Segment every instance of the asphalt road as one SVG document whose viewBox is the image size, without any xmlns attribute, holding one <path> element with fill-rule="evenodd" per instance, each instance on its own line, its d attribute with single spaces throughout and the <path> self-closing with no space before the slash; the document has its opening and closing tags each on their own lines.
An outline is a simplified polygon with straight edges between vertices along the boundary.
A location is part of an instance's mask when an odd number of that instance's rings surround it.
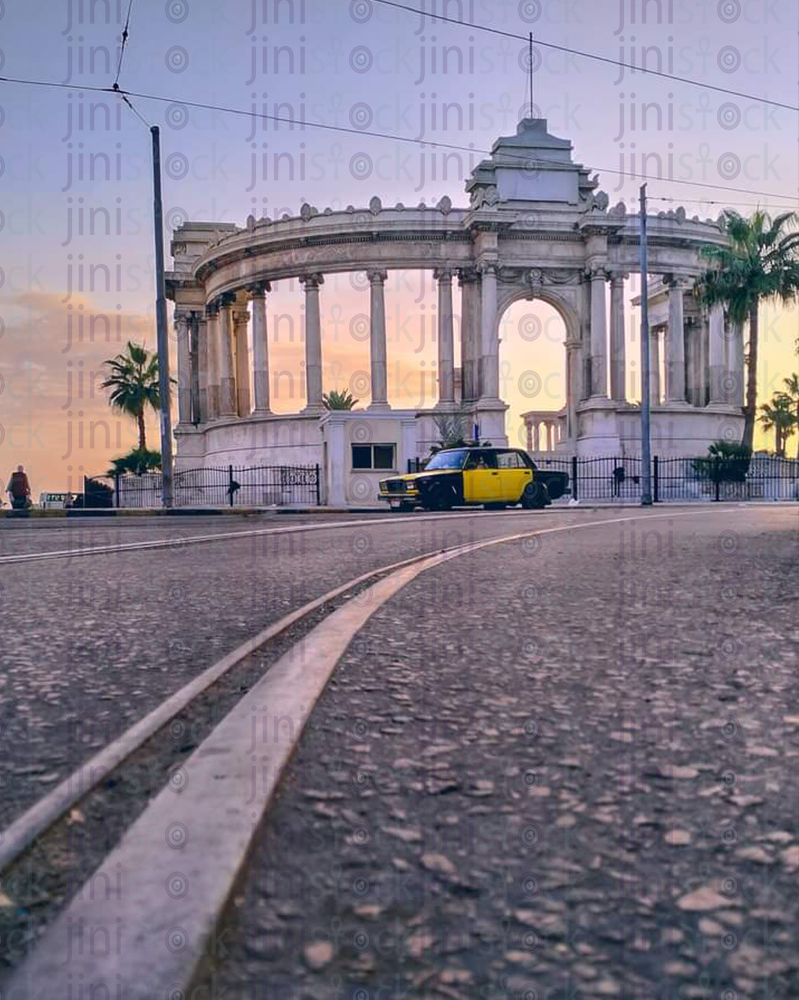
<svg viewBox="0 0 799 1000">
<path fill-rule="evenodd" d="M 214 660 L 286 613 L 354 576 L 421 552 L 541 527 L 574 529 L 491 547 L 426 572 L 383 607 L 353 641 L 312 718 L 206 970 L 209 995 L 227 998 L 430 997 L 542 1000 L 546 997 L 787 997 L 799 994 L 799 907 L 794 889 L 799 865 L 799 682 L 797 678 L 797 509 L 726 505 L 698 510 L 552 510 L 436 519 L 398 518 L 385 523 L 185 546 L 178 535 L 199 533 L 196 524 L 169 528 L 172 548 L 18 564 L 3 575 L 0 692 L 0 824 L 6 824 L 80 763 Z M 140 538 L 162 537 L 160 524 L 138 529 Z M 228 519 L 207 531 L 230 531 Z"/>
<path fill-rule="evenodd" d="M 627 515 L 622 512 L 576 510 L 460 515 L 430 520 L 414 516 L 383 519 L 382 523 L 274 536 L 227 538 L 195 546 L 183 543 L 191 534 L 230 532 L 231 522 L 220 517 L 198 525 L 196 518 L 132 529 L 92 529 L 91 544 L 116 544 L 137 539 L 170 538 L 170 548 L 31 562 L 5 566 L 0 589 L 4 638 L 0 652 L 0 827 L 6 825 L 89 757 L 217 659 L 282 616 L 356 576 L 406 558 L 464 541 L 533 528 Z M 28 528 L 24 532 L 60 549 L 61 530 Z M 239 520 L 240 531 L 298 523 L 282 517 L 265 522 Z"/>
<path fill-rule="evenodd" d="M 652 522 L 591 528 L 487 548 L 423 574 L 379 611 L 352 643 L 312 717 L 217 943 L 201 983 L 226 1000 L 428 997 L 539 1000 L 558 997 L 790 998 L 799 995 L 799 732 L 797 510 L 740 507 Z"/>
</svg>

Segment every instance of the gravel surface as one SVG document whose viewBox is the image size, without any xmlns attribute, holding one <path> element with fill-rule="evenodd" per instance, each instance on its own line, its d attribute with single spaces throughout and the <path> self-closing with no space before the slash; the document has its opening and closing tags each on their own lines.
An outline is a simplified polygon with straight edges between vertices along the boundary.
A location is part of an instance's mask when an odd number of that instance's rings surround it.
<svg viewBox="0 0 799 1000">
<path fill-rule="evenodd" d="M 404 518 L 376 525 L 255 538 L 227 539 L 191 547 L 181 541 L 197 531 L 195 522 L 170 528 L 171 548 L 18 564 L 4 571 L 1 594 L 4 642 L 0 651 L 0 827 L 5 826 L 85 760 L 213 662 L 270 623 L 351 578 L 408 557 L 475 538 L 615 516 L 615 512 L 573 511 L 464 516 L 431 520 Z"/>
<path fill-rule="evenodd" d="M 273 808 L 200 983 L 225 1000 L 429 997 L 537 1000 L 574 997 L 721 1000 L 799 996 L 799 711 L 796 510 L 739 508 L 644 525 L 585 529 L 490 548 L 424 573 L 376 614 L 353 642 L 317 707 Z"/>
</svg>

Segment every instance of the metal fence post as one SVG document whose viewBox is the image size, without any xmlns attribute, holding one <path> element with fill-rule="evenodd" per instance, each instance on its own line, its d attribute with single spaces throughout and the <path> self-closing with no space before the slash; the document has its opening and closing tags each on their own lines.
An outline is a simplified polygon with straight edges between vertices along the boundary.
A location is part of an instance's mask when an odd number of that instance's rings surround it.
<svg viewBox="0 0 799 1000">
<path fill-rule="evenodd" d="M 118 510 L 120 507 L 120 473 L 116 472 L 114 477 L 115 485 L 115 506 Z"/>
<path fill-rule="evenodd" d="M 228 482 L 229 504 L 232 508 L 234 504 L 233 477 L 233 466 L 229 464 L 228 471 Z"/>
<path fill-rule="evenodd" d="M 572 456 L 572 497 L 575 501 L 578 500 L 578 460 L 576 456 Z"/>
<path fill-rule="evenodd" d="M 655 503 L 659 502 L 659 459 L 656 454 L 653 458 L 653 502 Z"/>
<path fill-rule="evenodd" d="M 715 485 L 714 502 L 720 502 L 720 489 L 721 467 L 721 455 L 716 455 L 714 461 L 714 475 Z"/>
<path fill-rule="evenodd" d="M 321 505 L 320 494 L 320 467 L 318 462 L 315 467 L 316 473 L 316 504 L 317 506 Z"/>
</svg>

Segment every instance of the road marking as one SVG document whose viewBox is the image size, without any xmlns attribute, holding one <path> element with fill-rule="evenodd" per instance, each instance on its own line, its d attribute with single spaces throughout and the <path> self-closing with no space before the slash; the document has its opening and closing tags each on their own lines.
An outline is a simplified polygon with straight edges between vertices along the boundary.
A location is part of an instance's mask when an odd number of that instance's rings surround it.
<svg viewBox="0 0 799 1000">
<path fill-rule="evenodd" d="M 416 560 L 369 587 L 367 601 L 351 602 L 334 611 L 286 653 L 231 710 L 182 766 L 172 770 L 172 776 L 101 866 L 114 886 L 117 871 L 122 881 L 120 892 L 94 894 L 94 874 L 50 927 L 38 947 L 9 983 L 8 997 L 48 996 L 48 1000 L 73 1000 L 73 979 L 82 977 L 83 996 L 93 996 L 100 986 L 117 985 L 120 996 L 161 995 L 171 989 L 187 995 L 200 963 L 215 939 L 216 925 L 287 764 L 297 746 L 303 730 L 336 665 L 355 636 L 377 610 L 422 572 L 473 551 L 534 536 L 640 520 L 640 515 L 528 531 L 474 542 Z M 121 929 L 122 943 L 99 954 L 77 954 L 76 927 Z M 268 712 L 275 719 L 292 723 L 273 727 L 273 742 L 262 744 L 267 754 L 257 752 L 258 713 Z M 647 520 L 737 512 L 732 507 L 717 509 L 648 515 Z"/>
<path fill-rule="evenodd" d="M 153 550 L 190 545 L 207 544 L 220 540 L 257 537 L 334 529 L 362 527 L 366 525 L 399 524 L 445 519 L 451 521 L 458 519 L 476 517 L 504 517 L 539 516 L 544 512 L 519 509 L 502 511 L 487 511 L 479 510 L 450 512 L 441 514 L 418 514 L 371 518 L 314 524 L 305 524 L 276 528 L 214 533 L 183 538 L 179 535 L 166 539 L 98 546 L 0 557 L 0 565 L 16 564 L 37 561 L 147 550 Z M 596 508 L 589 505 L 582 507 L 551 507 L 546 515 L 602 509 L 615 510 L 616 508 Z M 107 530 L 98 526 L 96 530 Z"/>
</svg>

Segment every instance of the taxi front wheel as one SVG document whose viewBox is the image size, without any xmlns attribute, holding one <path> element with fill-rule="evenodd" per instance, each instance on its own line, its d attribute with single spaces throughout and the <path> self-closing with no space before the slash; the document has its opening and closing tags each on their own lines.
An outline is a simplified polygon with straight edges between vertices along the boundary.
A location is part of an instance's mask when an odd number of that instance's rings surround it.
<svg viewBox="0 0 799 1000">
<path fill-rule="evenodd" d="M 547 489 L 545 484 L 537 481 L 531 482 L 526 485 L 521 498 L 521 504 L 526 509 L 542 509 L 552 502 L 549 498 Z"/>
</svg>

